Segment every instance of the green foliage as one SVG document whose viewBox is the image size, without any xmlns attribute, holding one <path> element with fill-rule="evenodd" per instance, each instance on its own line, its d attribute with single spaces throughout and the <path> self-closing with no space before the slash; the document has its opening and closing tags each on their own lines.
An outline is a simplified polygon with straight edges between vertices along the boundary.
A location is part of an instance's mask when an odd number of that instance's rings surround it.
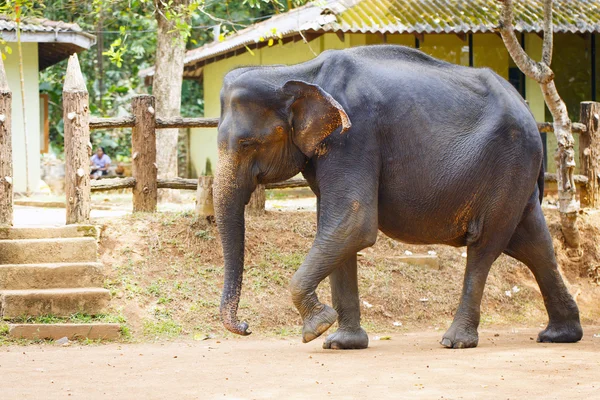
<svg viewBox="0 0 600 400">
<path fill-rule="evenodd" d="M 0 3 L 0 14 L 7 15 L 12 20 L 18 23 L 22 22 L 23 18 L 39 16 L 45 7 L 43 2 L 31 0 L 5 0 Z"/>
<path fill-rule="evenodd" d="M 7 16 L 19 26 L 23 19 L 41 16 L 44 8 L 44 4 L 38 1 L 28 0 L 5 0 L 0 3 L 0 14 Z M 6 54 L 12 54 L 12 48 L 8 46 L 5 40 L 0 37 L 0 44 L 3 48 L 0 53 L 4 61 L 6 58 Z"/>
<path fill-rule="evenodd" d="M 12 49 L 2 37 L 0 37 L 0 46 L 2 46 L 4 51 L 0 50 L 0 54 L 1 54 L 3 60 L 6 60 L 6 54 L 12 54 Z"/>
</svg>

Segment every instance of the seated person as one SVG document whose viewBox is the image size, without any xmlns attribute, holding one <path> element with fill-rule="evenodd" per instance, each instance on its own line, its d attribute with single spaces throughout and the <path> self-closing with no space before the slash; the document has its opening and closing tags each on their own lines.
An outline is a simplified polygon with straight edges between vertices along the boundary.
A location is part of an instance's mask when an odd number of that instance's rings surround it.
<svg viewBox="0 0 600 400">
<path fill-rule="evenodd" d="M 111 163 L 111 159 L 105 154 L 103 147 L 98 147 L 95 154 L 91 157 L 90 165 L 91 165 L 91 179 L 97 179 L 104 175 L 107 175 Z"/>
</svg>

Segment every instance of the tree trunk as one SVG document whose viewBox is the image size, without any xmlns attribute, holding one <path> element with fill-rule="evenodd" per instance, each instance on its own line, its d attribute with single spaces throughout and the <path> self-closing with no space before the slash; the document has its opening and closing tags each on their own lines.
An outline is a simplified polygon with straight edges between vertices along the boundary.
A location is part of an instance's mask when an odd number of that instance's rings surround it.
<svg viewBox="0 0 600 400">
<path fill-rule="evenodd" d="M 575 160 L 574 141 L 572 134 L 571 125 L 566 106 L 559 95 L 554 82 L 554 72 L 549 68 L 552 59 L 553 37 L 552 10 L 553 6 L 553 0 L 544 0 L 544 36 L 541 62 L 536 62 L 529 57 L 519 43 L 514 32 L 513 21 L 513 9 L 512 0 L 499 0 L 502 4 L 500 27 L 501 36 L 510 55 L 521 71 L 526 75 L 540 84 L 546 104 L 551 112 L 554 120 L 554 131 L 558 144 L 558 148 L 555 157 L 557 168 L 557 181 L 562 232 L 569 247 L 578 247 L 580 239 L 577 224 L 577 217 L 579 209 L 579 204 L 576 199 L 576 189 L 574 179 Z"/>
<path fill-rule="evenodd" d="M 580 196 L 582 204 L 589 207 L 596 208 L 600 205 L 600 196 L 598 184 L 598 178 L 600 174 L 600 103 L 596 102 L 582 102 L 580 110 L 580 122 L 584 124 L 587 128 L 585 132 L 580 135 L 580 146 L 579 144 L 582 175 L 588 176 L 588 182 L 585 195 L 581 194 Z"/>
<path fill-rule="evenodd" d="M 213 176 L 201 176 L 198 180 L 197 196 L 196 201 L 196 215 L 203 217 L 214 217 L 215 214 L 213 200 Z"/>
<path fill-rule="evenodd" d="M 265 186 L 260 184 L 259 184 L 251 195 L 250 200 L 246 208 L 247 212 L 255 215 L 259 215 L 265 212 L 266 197 Z"/>
<path fill-rule="evenodd" d="M 553 80 L 549 82 L 541 84 L 541 86 L 545 101 L 553 116 L 554 124 L 554 131 L 557 141 L 558 147 L 555 156 L 557 171 L 557 179 L 559 208 L 562 232 L 569 247 L 579 247 L 580 241 L 579 233 L 577 225 L 577 219 L 579 208 L 579 203 L 576 198 L 576 186 L 574 180 L 574 173 L 576 165 L 575 161 L 574 140 L 571 130 L 571 122 L 568 115 L 566 106 L 559 95 Z"/>
<path fill-rule="evenodd" d="M 67 199 L 66 208 L 66 224 L 89 223 L 91 206 L 90 171 L 90 160 L 91 150 L 89 126 L 89 101 L 88 94 L 76 54 L 69 58 L 63 93 L 64 150 L 65 154 L 65 190 Z"/>
<path fill-rule="evenodd" d="M 165 6 L 161 0 L 155 0 L 156 16 L 158 24 L 157 47 L 155 66 L 155 73 L 153 79 L 153 94 L 156 99 L 156 105 L 157 115 L 163 118 L 180 116 L 181 96 L 185 50 L 185 43 L 180 33 L 176 28 L 174 21 L 165 18 Z M 178 161 L 177 157 L 178 137 L 179 133 L 178 129 L 163 129 L 157 135 L 157 154 L 158 176 L 162 178 L 178 177 Z M 162 201 L 176 200 L 179 196 L 177 192 L 167 195 L 165 190 L 160 196 Z M 189 4 L 189 0 L 175 0 L 168 6 L 177 10 L 180 6 Z"/>
<path fill-rule="evenodd" d="M 0 56 L 0 226 L 11 226 L 13 223 L 13 177 L 12 154 L 11 110 L 12 102 L 12 94 L 9 88 L 2 60 Z"/>
</svg>

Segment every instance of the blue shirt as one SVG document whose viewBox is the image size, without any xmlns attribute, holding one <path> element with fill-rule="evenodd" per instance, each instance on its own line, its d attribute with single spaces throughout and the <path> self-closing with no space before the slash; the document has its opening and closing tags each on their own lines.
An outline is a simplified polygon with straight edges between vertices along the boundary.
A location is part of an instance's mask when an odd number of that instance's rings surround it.
<svg viewBox="0 0 600 400">
<path fill-rule="evenodd" d="M 94 154 L 91 158 L 91 162 L 96 166 L 99 168 L 105 168 L 107 164 L 111 164 L 111 160 L 105 153 L 100 159 L 97 154 Z"/>
</svg>

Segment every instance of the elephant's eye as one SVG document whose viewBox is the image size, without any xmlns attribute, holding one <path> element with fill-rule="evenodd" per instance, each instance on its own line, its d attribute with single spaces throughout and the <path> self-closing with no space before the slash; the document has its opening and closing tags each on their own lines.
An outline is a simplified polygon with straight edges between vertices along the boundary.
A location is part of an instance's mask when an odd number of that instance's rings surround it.
<svg viewBox="0 0 600 400">
<path fill-rule="evenodd" d="M 239 142 L 240 147 L 245 149 L 250 147 L 256 144 L 257 143 L 255 140 L 251 139 L 241 139 Z"/>
</svg>

